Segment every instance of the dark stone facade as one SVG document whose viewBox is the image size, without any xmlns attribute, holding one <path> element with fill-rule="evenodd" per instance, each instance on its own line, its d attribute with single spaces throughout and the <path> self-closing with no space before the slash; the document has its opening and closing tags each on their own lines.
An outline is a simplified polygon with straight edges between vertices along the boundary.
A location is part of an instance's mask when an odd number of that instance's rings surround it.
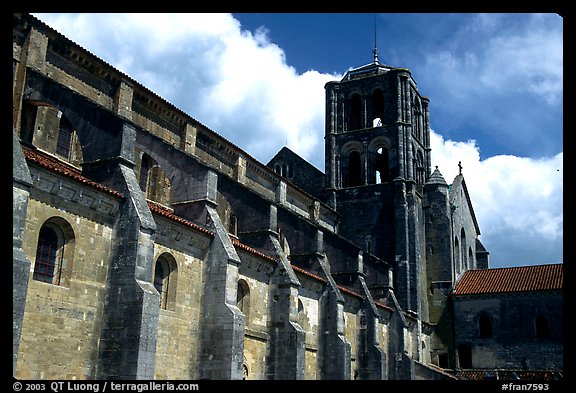
<svg viewBox="0 0 576 393">
<path fill-rule="evenodd" d="M 454 296 L 454 328 L 457 333 L 455 342 L 459 368 L 490 370 L 496 362 L 499 369 L 524 370 L 563 370 L 564 366 L 564 337 L 563 298 L 561 291 L 539 291 L 510 293 Z"/>
</svg>

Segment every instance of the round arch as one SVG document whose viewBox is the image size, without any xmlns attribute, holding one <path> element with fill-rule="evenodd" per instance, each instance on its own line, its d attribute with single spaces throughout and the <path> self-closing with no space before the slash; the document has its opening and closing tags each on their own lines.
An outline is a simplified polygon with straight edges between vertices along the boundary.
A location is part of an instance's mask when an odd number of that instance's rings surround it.
<svg viewBox="0 0 576 393">
<path fill-rule="evenodd" d="M 67 287 L 69 286 L 75 254 L 75 233 L 70 223 L 64 218 L 57 216 L 53 216 L 44 221 L 38 232 L 36 252 L 34 260 L 34 269 L 33 278 L 38 281 L 47 282 L 56 285 Z"/>
<path fill-rule="evenodd" d="M 177 289 L 178 273 L 178 266 L 176 260 L 173 255 L 168 252 L 163 252 L 158 257 L 154 265 L 154 270 L 153 283 L 155 287 L 160 295 L 160 305 L 161 309 L 173 311 L 175 310 Z"/>
</svg>

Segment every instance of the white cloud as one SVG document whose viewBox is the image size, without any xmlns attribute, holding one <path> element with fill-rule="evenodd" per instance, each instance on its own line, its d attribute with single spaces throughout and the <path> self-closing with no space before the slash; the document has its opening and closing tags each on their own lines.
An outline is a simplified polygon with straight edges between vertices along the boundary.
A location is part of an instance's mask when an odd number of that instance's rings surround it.
<svg viewBox="0 0 576 393">
<path fill-rule="evenodd" d="M 563 222 L 563 153 L 540 159 L 507 155 L 499 155 L 480 160 L 480 150 L 475 141 L 459 142 L 447 140 L 432 130 L 431 135 L 432 166 L 437 166 L 449 184 L 458 173 L 458 161 L 462 164 L 464 177 L 481 231 L 484 244 L 492 254 L 491 259 L 500 266 L 512 263 L 532 264 L 562 262 Z M 540 244 L 557 244 L 553 254 L 543 256 Z M 523 252 L 513 256 L 511 250 L 515 247 L 524 247 Z M 505 258 L 519 258 L 523 260 L 505 260 Z M 537 258 L 547 258 L 542 261 Z"/>
<path fill-rule="evenodd" d="M 312 71 L 300 74 L 287 64 L 283 50 L 269 41 L 266 30 L 260 29 L 253 33 L 241 30 L 239 22 L 228 14 L 76 14 L 45 15 L 38 15 L 61 32 L 119 69 L 242 148 L 259 160 L 266 162 L 285 144 L 304 157 L 322 163 L 317 151 L 323 151 L 324 84 L 339 77 Z"/>
<path fill-rule="evenodd" d="M 265 163 L 285 144 L 323 170 L 324 98 L 324 83 L 342 77 L 310 71 L 300 75 L 287 64 L 283 50 L 270 41 L 264 29 L 253 33 L 241 30 L 240 24 L 229 14 L 128 15 L 84 14 L 59 14 L 39 17 L 58 30 L 242 148 L 249 154 Z M 483 242 L 498 262 L 524 264 L 527 260 L 517 261 L 507 260 L 523 249 L 528 257 L 561 259 L 562 226 L 563 154 L 538 160 L 524 157 L 496 156 L 481 160 L 480 151 L 474 140 L 463 142 L 444 140 L 439 134 L 431 132 L 432 166 L 437 165 L 449 184 L 457 173 L 460 160 L 482 234 Z M 538 70 L 521 65 L 535 56 L 557 56 L 557 48 L 542 48 L 541 53 L 522 47 L 528 40 L 537 38 L 518 35 L 491 41 L 484 51 L 468 52 L 461 58 L 447 51 L 435 55 L 428 60 L 443 90 L 462 93 L 462 100 L 471 98 L 478 90 L 473 83 L 493 84 L 493 90 L 519 87 L 508 84 L 527 78 L 523 88 L 530 90 L 539 88 L 551 103 L 561 92 L 561 72 L 552 61 L 537 78 Z M 493 29 L 501 24 L 483 15 L 485 28 Z M 477 76 L 471 82 L 461 69 Z M 544 34 L 547 30 L 534 28 L 533 35 Z M 532 260 L 536 263 L 557 262 L 546 260 Z"/>
<path fill-rule="evenodd" d="M 426 57 L 426 68 L 433 71 L 438 84 L 443 86 L 446 93 L 450 92 L 459 98 L 468 97 L 472 102 L 480 91 L 488 91 L 492 94 L 529 93 L 541 96 L 545 103 L 552 105 L 557 104 L 562 99 L 563 87 L 563 30 L 550 23 L 550 15 L 530 14 L 523 14 L 516 16 L 497 14 L 476 14 L 469 24 L 464 25 L 462 29 L 453 32 L 454 40 L 446 44 L 446 50 L 429 53 Z M 522 18 L 523 24 L 516 24 L 518 18 Z"/>
</svg>

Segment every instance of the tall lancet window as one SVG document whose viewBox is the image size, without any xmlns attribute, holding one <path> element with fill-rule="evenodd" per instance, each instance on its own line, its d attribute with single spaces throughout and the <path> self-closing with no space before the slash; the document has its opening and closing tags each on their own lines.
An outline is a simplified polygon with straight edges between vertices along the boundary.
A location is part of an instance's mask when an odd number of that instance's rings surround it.
<svg viewBox="0 0 576 393">
<path fill-rule="evenodd" d="M 350 99 L 349 106 L 349 114 L 348 125 L 350 130 L 358 129 L 363 128 L 362 123 L 361 98 L 359 94 L 353 94 Z"/>
<path fill-rule="evenodd" d="M 357 186 L 361 185 L 361 160 L 360 153 L 356 151 L 352 151 L 348 157 L 347 167 L 348 173 L 346 186 L 351 187 Z"/>
<path fill-rule="evenodd" d="M 376 184 L 384 183 L 389 181 L 389 163 L 388 150 L 382 147 L 378 149 L 375 157 L 374 166 L 376 173 Z"/>
<path fill-rule="evenodd" d="M 379 127 L 383 125 L 384 121 L 384 94 L 381 89 L 377 89 L 372 95 L 372 127 Z"/>
</svg>

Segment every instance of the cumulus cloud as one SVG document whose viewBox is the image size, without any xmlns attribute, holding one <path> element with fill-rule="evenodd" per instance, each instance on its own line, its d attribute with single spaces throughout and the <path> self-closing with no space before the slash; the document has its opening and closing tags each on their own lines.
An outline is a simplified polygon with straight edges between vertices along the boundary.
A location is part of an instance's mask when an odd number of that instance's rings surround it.
<svg viewBox="0 0 576 393">
<path fill-rule="evenodd" d="M 532 14 L 523 15 L 522 23 L 518 23 L 518 17 L 505 14 L 474 14 L 468 22 L 452 32 L 457 38 L 446 43 L 444 50 L 432 51 L 426 54 L 427 69 L 434 69 L 440 82 L 445 86 L 444 91 L 474 98 L 478 92 L 487 91 L 491 94 L 506 95 L 513 93 L 527 93 L 539 95 L 545 103 L 552 105 L 561 101 L 563 89 L 563 31 L 558 25 L 550 23 L 550 15 Z"/>
<path fill-rule="evenodd" d="M 438 168 L 449 184 L 459 172 L 457 164 L 461 162 L 464 177 L 481 231 L 481 239 L 490 252 L 493 266 L 553 263 L 562 262 L 563 226 L 563 152 L 551 157 L 537 159 L 507 155 L 499 155 L 480 160 L 480 149 L 474 140 L 462 141 L 446 140 L 440 135 L 432 130 L 431 134 L 432 164 Z"/>
<path fill-rule="evenodd" d="M 504 150 L 517 155 L 551 155 L 561 150 L 563 82 L 563 31 L 559 16 L 554 14 L 464 14 L 461 23 L 454 25 L 449 39 L 431 50 L 424 50 L 419 72 L 425 75 L 434 75 L 423 80 L 424 92 L 431 91 L 431 124 L 452 139 L 457 139 L 462 133 L 473 134 L 483 148 L 483 154 L 492 155 Z M 549 137 L 541 138 L 544 129 Z"/>
<path fill-rule="evenodd" d="M 253 32 L 242 30 L 238 21 L 228 14 L 144 14 L 38 14 L 39 17 L 81 45 L 239 146 L 260 161 L 266 162 L 285 145 L 316 163 L 323 163 L 324 84 L 339 77 L 314 71 L 299 74 L 287 64 L 283 50 L 270 41 L 265 28 Z"/>
<path fill-rule="evenodd" d="M 324 83 L 343 77 L 311 70 L 301 74 L 288 64 L 283 50 L 270 41 L 266 30 L 246 31 L 230 14 L 38 14 L 42 20 L 237 145 L 264 164 L 285 144 L 323 171 L 324 159 Z M 456 176 L 460 160 L 482 234 L 481 239 L 491 253 L 493 265 L 534 264 L 562 261 L 562 234 L 563 154 L 537 159 L 507 155 L 481 158 L 480 149 L 475 140 L 459 141 L 447 139 L 435 132 L 431 133 L 432 165 L 438 165 L 448 183 Z M 546 103 L 553 103 L 561 94 L 562 69 L 558 69 L 558 58 L 539 71 L 523 64 L 538 56 L 557 56 L 557 51 L 541 46 L 537 52 L 527 47 L 528 40 L 550 32 L 533 24 L 533 30 L 508 35 L 508 40 L 492 40 L 477 51 L 467 50 L 461 56 L 449 51 L 429 53 L 425 72 L 433 74 L 442 97 L 432 96 L 432 122 L 439 105 L 434 103 L 447 99 L 447 93 L 461 95 L 448 97 L 461 111 L 479 95 L 478 82 L 498 93 L 510 89 L 523 89 L 528 94 L 538 89 Z M 486 32 L 503 26 L 500 19 L 481 15 L 470 28 Z M 527 83 L 519 85 L 516 75 L 528 75 Z M 494 108 L 492 115 L 503 110 Z"/>
</svg>

